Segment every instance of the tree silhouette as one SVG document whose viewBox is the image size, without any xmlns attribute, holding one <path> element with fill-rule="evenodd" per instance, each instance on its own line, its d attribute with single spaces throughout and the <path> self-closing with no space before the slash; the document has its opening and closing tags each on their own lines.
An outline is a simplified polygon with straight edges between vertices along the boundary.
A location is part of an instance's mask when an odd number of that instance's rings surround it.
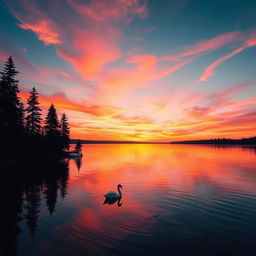
<svg viewBox="0 0 256 256">
<path fill-rule="evenodd" d="M 1 177 L 0 182 L 1 207 L 0 214 L 0 255 L 17 255 L 17 251 L 18 236 L 21 230 L 19 226 L 19 222 L 21 221 L 22 217 L 22 184 L 19 179 L 14 179 L 7 176 L 6 178 Z M 2 171 L 1 173 L 8 173 L 9 170 L 13 171 L 11 167 L 7 166 L 6 167 L 1 165 Z"/>
<path fill-rule="evenodd" d="M 62 161 L 61 163 L 61 167 L 59 179 L 59 186 L 61 197 L 64 199 L 67 194 L 68 181 L 69 177 L 69 165 L 68 161 Z"/>
<path fill-rule="evenodd" d="M 63 149 L 68 150 L 69 150 L 69 144 L 70 140 L 69 138 L 70 130 L 68 122 L 68 119 L 65 113 L 64 112 L 61 118 L 60 125 L 60 130 L 61 138 L 63 146 Z"/>
<path fill-rule="evenodd" d="M 55 108 L 53 104 L 52 103 L 48 110 L 45 121 L 44 131 L 45 139 L 44 137 L 46 149 L 47 152 L 50 152 L 55 155 L 59 155 L 63 153 L 63 149 L 60 131 L 60 125 L 58 119 L 57 113 Z"/>
<path fill-rule="evenodd" d="M 46 202 L 47 207 L 50 214 L 51 215 L 53 214 L 55 210 L 55 206 L 57 201 L 57 192 L 59 187 L 58 186 L 58 177 L 55 173 L 55 175 L 50 175 L 52 176 L 47 177 L 45 185 L 45 191 L 44 191 Z"/>
<path fill-rule="evenodd" d="M 37 229 L 37 223 L 39 219 L 40 207 L 40 203 L 41 199 L 40 194 L 40 188 L 38 184 L 30 184 L 29 188 L 28 189 L 25 194 L 25 200 L 27 204 L 23 207 L 28 211 L 24 215 L 27 224 L 30 231 L 31 238 L 33 239 L 35 235 L 35 233 Z"/>
<path fill-rule="evenodd" d="M 34 86 L 30 92 L 30 95 L 28 100 L 27 102 L 28 106 L 26 109 L 27 115 L 25 119 L 26 121 L 26 126 L 25 124 L 26 131 L 28 135 L 39 135 L 41 132 L 41 119 L 42 121 L 41 114 L 41 110 L 39 106 L 38 95 L 38 94 Z"/>
<path fill-rule="evenodd" d="M 44 131 L 45 135 L 48 136 L 59 136 L 60 134 L 59 127 L 59 123 L 57 113 L 55 108 L 53 104 L 51 104 L 50 109 L 49 107 L 45 122 Z"/>
<path fill-rule="evenodd" d="M 64 156 L 65 152 L 64 151 L 69 149 L 69 138 L 70 130 L 66 114 L 63 114 L 59 123 L 56 110 L 53 104 L 49 107 L 45 120 L 45 124 L 43 128 L 43 135 L 41 125 L 42 117 L 41 110 L 39 106 L 38 93 L 34 87 L 31 89 L 29 97 L 27 100 L 27 106 L 24 112 L 24 106 L 18 96 L 19 90 L 19 81 L 15 78 L 19 72 L 16 69 L 12 57 L 9 57 L 5 64 L 2 72 L 0 72 L 0 142 L 3 146 L 0 149 L 2 155 L 8 154 L 13 157 L 19 157 L 26 154 L 34 155 L 49 154 L 56 156 Z"/>
<path fill-rule="evenodd" d="M 82 165 L 82 158 L 78 157 L 80 158 L 75 158 L 74 161 L 78 170 L 78 172 L 79 172 Z"/>
<path fill-rule="evenodd" d="M 2 72 L 0 72 L 1 76 L 0 81 L 0 135 L 2 136 L 3 142 L 14 141 L 21 138 L 23 134 L 23 116 L 24 118 L 23 110 L 23 106 L 18 96 L 19 90 L 18 84 L 19 82 L 16 78 L 17 74 L 19 73 L 16 69 L 12 57 L 9 57 L 5 64 Z"/>
</svg>

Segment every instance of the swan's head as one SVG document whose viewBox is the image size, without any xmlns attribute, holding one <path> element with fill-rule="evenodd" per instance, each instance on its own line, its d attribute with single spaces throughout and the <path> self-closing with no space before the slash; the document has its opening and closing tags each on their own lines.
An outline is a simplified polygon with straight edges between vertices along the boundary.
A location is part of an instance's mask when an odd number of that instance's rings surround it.
<svg viewBox="0 0 256 256">
<path fill-rule="evenodd" d="M 120 184 L 118 184 L 118 188 L 122 188 L 123 189 L 122 185 Z"/>
</svg>

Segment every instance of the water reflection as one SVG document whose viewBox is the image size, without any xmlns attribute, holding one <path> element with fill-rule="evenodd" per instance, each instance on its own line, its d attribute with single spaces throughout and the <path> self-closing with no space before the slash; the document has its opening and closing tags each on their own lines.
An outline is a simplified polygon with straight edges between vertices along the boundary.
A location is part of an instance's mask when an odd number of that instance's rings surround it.
<svg viewBox="0 0 256 256">
<path fill-rule="evenodd" d="M 13 179 L 13 174 L 18 175 L 16 170 L 5 166 L 3 173 L 12 174 L 1 181 L 0 191 L 2 205 L 7 205 L 0 212 L 1 233 L 0 238 L 3 255 L 103 255 L 129 255 L 135 252 L 141 255 L 254 255 L 256 250 L 255 240 L 256 236 L 256 191 L 255 150 L 246 148 L 178 145 L 88 145 L 83 158 L 78 162 L 73 159 L 65 161 L 41 164 L 26 168 L 25 175 L 22 167 L 19 176 Z M 119 182 L 125 186 L 125 199 L 105 201 L 103 195 L 109 188 L 116 187 Z"/>
<path fill-rule="evenodd" d="M 80 171 L 80 169 L 82 165 L 82 157 L 78 157 L 73 159 L 76 165 L 78 171 Z"/>
<path fill-rule="evenodd" d="M 17 255 L 17 236 L 21 233 L 20 223 L 24 222 L 29 230 L 29 234 L 32 240 L 35 238 L 38 227 L 39 218 L 42 205 L 41 204 L 44 198 L 50 216 L 54 213 L 57 200 L 57 194 L 59 191 L 63 199 L 67 194 L 67 190 L 69 173 L 68 164 L 66 161 L 54 160 L 52 161 L 48 161 L 40 162 L 40 164 L 32 163 L 21 166 L 14 165 L 6 166 L 6 163 L 2 168 L 2 178 L 0 182 L 0 193 L 2 196 L 2 203 L 0 219 L 1 224 L 0 227 L 0 255 Z"/>
<path fill-rule="evenodd" d="M 107 204 L 112 205 L 116 203 L 117 203 L 118 208 L 119 207 L 122 206 L 122 201 L 121 203 L 122 197 L 118 197 L 120 198 L 105 198 L 105 199 L 103 203 L 103 204 Z"/>
</svg>

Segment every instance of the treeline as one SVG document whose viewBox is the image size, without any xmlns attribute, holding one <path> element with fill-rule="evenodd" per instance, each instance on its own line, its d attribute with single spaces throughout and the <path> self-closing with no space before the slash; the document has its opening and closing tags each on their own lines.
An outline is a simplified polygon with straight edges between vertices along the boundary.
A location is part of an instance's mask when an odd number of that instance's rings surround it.
<svg viewBox="0 0 256 256">
<path fill-rule="evenodd" d="M 27 154 L 38 155 L 58 155 L 63 153 L 69 149 L 69 137 L 70 131 L 68 119 L 65 113 L 59 118 L 53 103 L 49 108 L 44 119 L 42 116 L 42 112 L 39 101 L 39 94 L 35 88 L 31 89 L 29 96 L 25 105 L 23 104 L 18 95 L 20 91 L 19 88 L 19 82 L 16 78 L 19 72 L 17 71 L 12 57 L 9 57 L 5 64 L 2 72 L 0 72 L 0 137 L 1 145 L 0 149 L 1 155 L 9 155 L 14 156 Z"/>
<path fill-rule="evenodd" d="M 220 138 L 205 140 L 199 140 L 183 141 L 171 142 L 171 144 L 205 144 L 222 145 L 256 145 L 256 138 L 255 136 L 253 137 L 238 139 L 232 139 Z"/>
</svg>

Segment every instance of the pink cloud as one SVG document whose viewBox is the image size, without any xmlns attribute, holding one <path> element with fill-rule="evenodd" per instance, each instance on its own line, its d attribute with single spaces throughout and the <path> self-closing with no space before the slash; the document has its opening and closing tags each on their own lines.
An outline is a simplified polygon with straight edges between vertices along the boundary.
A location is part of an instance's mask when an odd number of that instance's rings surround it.
<svg viewBox="0 0 256 256">
<path fill-rule="evenodd" d="M 99 30 L 96 27 L 95 30 L 81 30 L 74 27 L 72 29 L 72 36 L 70 39 L 69 46 L 71 46 L 71 51 L 69 47 L 56 47 L 57 55 L 70 63 L 74 66 L 75 70 L 84 76 L 89 79 L 93 78 L 99 74 L 102 70 L 103 66 L 108 63 L 119 59 L 121 55 L 121 51 L 118 46 L 117 41 L 120 35 L 120 32 L 112 27 L 107 27 L 103 30 Z"/>
<path fill-rule="evenodd" d="M 189 115 L 192 114 L 192 115 L 196 114 L 197 115 L 198 113 L 198 118 L 203 118 L 205 114 L 206 115 L 215 113 L 220 113 L 228 110 L 226 109 L 232 107 L 236 108 L 235 107 L 235 105 L 240 104 L 244 101 L 242 100 L 241 100 L 237 102 L 231 100 L 231 99 L 236 93 L 241 92 L 245 90 L 254 85 L 254 83 L 245 83 L 247 84 L 242 84 L 234 86 L 231 87 L 222 91 L 208 95 L 203 96 L 205 97 L 198 98 L 198 102 L 194 102 L 195 106 L 196 107 L 190 107 L 188 111 Z M 199 102 L 207 102 L 207 105 L 203 107 L 199 107 Z M 244 106 L 241 106 L 242 110 Z M 245 100 L 248 101 L 248 99 Z"/>
<path fill-rule="evenodd" d="M 8 57 L 3 53 L 0 53 L 0 62 L 5 62 L 6 61 Z"/>
<path fill-rule="evenodd" d="M 14 15 L 20 23 L 18 26 L 25 30 L 30 30 L 35 33 L 39 40 L 41 40 L 45 45 L 54 44 L 61 44 L 62 42 L 60 38 L 62 33 L 60 27 L 58 23 L 53 20 L 55 19 L 50 18 L 49 13 L 45 11 L 41 7 L 39 2 L 28 0 L 19 0 L 15 1 L 9 1 L 7 4 L 9 8 Z M 53 6 L 48 6 L 50 11 Z"/>
<path fill-rule="evenodd" d="M 251 47 L 256 46 L 256 30 L 251 30 L 253 31 L 249 32 L 249 36 L 248 36 L 244 38 L 245 44 L 244 42 L 245 47 Z"/>
<path fill-rule="evenodd" d="M 100 81 L 100 86 L 98 89 L 97 94 L 102 95 L 100 94 L 108 95 L 111 97 L 117 96 L 120 92 L 136 88 L 148 86 L 153 82 L 163 78 L 167 76 L 181 68 L 192 61 L 189 59 L 168 67 L 162 67 L 155 56 L 149 55 L 137 55 L 139 56 L 134 56 L 128 59 L 126 62 L 134 65 L 130 68 L 115 68 L 107 69 L 102 77 Z"/>
<path fill-rule="evenodd" d="M 223 62 L 231 58 L 247 48 L 251 47 L 256 46 L 256 32 L 251 32 L 253 33 L 246 33 L 244 36 L 243 40 L 242 47 L 240 47 L 228 54 L 220 58 L 214 62 L 209 66 L 208 66 L 200 77 L 200 81 L 204 82 L 208 80 L 214 73 L 214 71 L 216 68 L 218 66 Z"/>
<path fill-rule="evenodd" d="M 105 21 L 109 22 L 110 21 L 117 21 L 124 20 L 127 22 L 131 21 L 131 14 L 136 15 L 142 18 L 146 17 L 147 13 L 147 9 L 146 2 L 141 2 L 137 0 L 112 0 L 108 1 L 102 0 L 93 1 L 88 4 L 82 4 L 75 0 L 68 0 L 69 4 L 80 14 L 84 15 L 92 20 L 98 22 Z"/>
<path fill-rule="evenodd" d="M 62 58 L 71 63 L 77 71 L 89 79 L 95 78 L 99 74 L 101 73 L 103 67 L 108 63 L 118 60 L 122 55 L 122 51 L 119 46 L 119 39 L 123 37 L 122 30 L 121 32 L 120 24 L 130 22 L 135 14 L 140 17 L 145 17 L 147 10 L 146 5 L 137 0 L 117 0 L 105 1 L 101 0 L 92 2 L 88 4 L 81 4 L 80 2 L 73 0 L 69 0 L 68 3 L 72 6 L 79 16 L 82 22 L 82 29 L 78 29 L 77 27 L 81 27 L 76 24 L 70 26 L 70 31 L 72 35 L 69 41 L 69 47 L 57 47 L 57 54 Z M 90 24 L 89 28 L 86 23 Z"/>
<path fill-rule="evenodd" d="M 220 58 L 214 62 L 209 66 L 208 66 L 200 77 L 200 81 L 204 82 L 208 80 L 214 73 L 214 69 L 223 62 L 227 60 L 236 55 L 245 49 L 244 46 L 233 51 L 227 55 L 224 56 Z"/>
<path fill-rule="evenodd" d="M 39 40 L 43 41 L 46 45 L 51 44 L 56 45 L 56 52 L 58 56 L 71 64 L 77 72 L 81 74 L 85 79 L 95 79 L 103 75 L 105 66 L 112 62 L 123 61 L 124 53 L 120 46 L 120 41 L 126 38 L 121 29 L 136 17 L 145 18 L 148 12 L 146 1 L 132 0 L 111 0 L 107 1 L 101 0 L 84 3 L 76 0 L 67 0 L 61 5 L 58 3 L 50 3 L 48 7 L 49 12 L 44 11 L 39 2 L 32 1 L 19 0 L 21 10 L 19 13 L 12 7 L 13 13 L 20 22 L 20 28 L 33 31 L 37 36 Z M 199 41 L 193 45 L 184 47 L 182 52 L 171 56 L 155 57 L 145 54 L 143 60 L 135 59 L 129 59 L 130 63 L 135 63 L 139 64 L 138 69 L 141 73 L 145 69 L 152 71 L 152 67 L 162 61 L 185 61 L 191 56 L 197 57 L 201 54 L 206 52 L 215 50 L 228 44 L 235 42 L 237 43 L 248 39 L 247 33 L 243 33 L 238 31 L 231 32 L 219 35 L 211 39 Z M 213 63 L 205 72 L 201 79 L 208 79 L 216 66 L 238 52 L 234 52 Z M 63 14 L 69 15 L 73 12 L 77 13 L 72 20 L 63 18 Z M 255 45 L 255 37 L 251 37 L 247 42 L 247 46 Z M 139 79 L 138 84 L 142 79 L 142 75 L 137 72 L 133 76 Z M 58 13 L 50 11 L 56 7 L 60 9 Z M 165 76 L 160 71 L 159 78 Z M 167 74 L 173 72 L 166 69 Z M 127 72 L 130 75 L 129 69 Z M 154 78 L 158 76 L 154 75 Z"/>
<path fill-rule="evenodd" d="M 60 39 L 59 33 L 53 28 L 54 26 L 50 20 L 39 20 L 35 22 L 37 23 L 23 23 L 19 25 L 22 29 L 26 30 L 30 30 L 32 31 L 38 36 L 39 40 L 43 41 L 46 45 L 55 44 L 61 44 L 62 42 Z"/>
<path fill-rule="evenodd" d="M 101 72 L 103 67 L 109 63 L 118 60 L 122 55 L 122 51 L 119 45 L 119 41 L 123 36 L 122 31 L 122 27 L 126 25 L 136 17 L 142 18 L 147 15 L 147 9 L 146 2 L 138 0 L 112 0 L 106 1 L 102 0 L 92 1 L 88 3 L 84 3 L 74 0 L 68 0 L 61 4 L 52 2 L 46 7 L 50 10 L 46 12 L 40 5 L 40 2 L 32 1 L 18 0 L 19 11 L 12 6 L 10 8 L 15 16 L 20 22 L 19 26 L 23 29 L 30 30 L 35 33 L 39 40 L 43 41 L 47 45 L 51 44 L 56 45 L 57 55 L 71 64 L 75 70 L 87 79 L 92 79 L 98 76 Z M 63 14 L 69 16 L 72 12 L 76 12 L 76 15 L 72 15 L 72 20 L 63 18 Z M 51 10 L 58 8 L 58 13 Z"/>
<path fill-rule="evenodd" d="M 128 63 L 132 63 L 137 65 L 138 69 L 142 71 L 150 71 L 154 70 L 157 63 L 157 59 L 156 56 L 152 55 L 141 55 L 137 56 L 133 56 L 127 60 Z"/>
<path fill-rule="evenodd" d="M 168 56 L 162 57 L 163 62 L 164 61 L 178 61 L 185 57 L 186 57 L 199 54 L 205 52 L 215 50 L 226 45 L 238 40 L 240 40 L 241 36 L 241 32 L 237 31 L 233 31 L 235 32 L 227 32 L 229 33 L 219 35 L 211 39 L 205 40 L 200 41 L 193 45 L 184 47 L 184 49 L 182 52 L 175 55 Z"/>
</svg>

